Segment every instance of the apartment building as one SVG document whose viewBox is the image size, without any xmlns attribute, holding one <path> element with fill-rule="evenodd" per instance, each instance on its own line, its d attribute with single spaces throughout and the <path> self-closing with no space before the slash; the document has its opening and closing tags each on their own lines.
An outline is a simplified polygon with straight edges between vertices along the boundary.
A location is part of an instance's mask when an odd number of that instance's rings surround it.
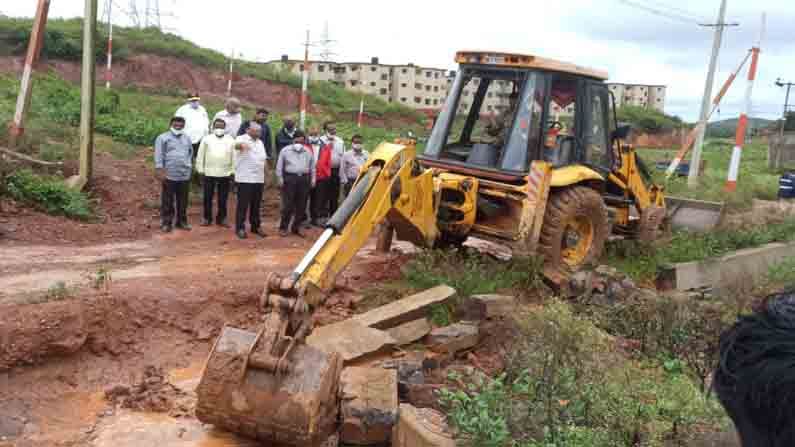
<svg viewBox="0 0 795 447">
<path fill-rule="evenodd" d="M 667 86 L 661 85 L 649 85 L 635 84 L 609 83 L 608 86 L 615 98 L 616 106 L 627 105 L 655 109 L 664 113 Z"/>
<path fill-rule="evenodd" d="M 447 92 L 448 79 L 447 70 L 433 68 L 419 67 L 412 64 L 398 65 L 380 64 L 378 58 L 372 58 L 369 63 L 353 62 L 310 61 L 309 80 L 331 82 L 350 90 L 376 96 L 388 102 L 397 102 L 409 107 L 422 110 L 435 110 L 441 107 Z M 281 70 L 287 70 L 299 77 L 302 73 L 304 62 L 300 60 L 291 60 L 286 55 L 279 60 L 265 63 Z"/>
</svg>

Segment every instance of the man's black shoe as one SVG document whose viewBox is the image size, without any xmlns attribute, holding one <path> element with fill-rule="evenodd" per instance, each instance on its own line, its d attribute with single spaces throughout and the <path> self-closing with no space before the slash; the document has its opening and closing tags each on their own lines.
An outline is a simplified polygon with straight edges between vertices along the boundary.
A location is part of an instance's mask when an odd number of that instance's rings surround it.
<svg viewBox="0 0 795 447">
<path fill-rule="evenodd" d="M 190 231 L 192 230 L 192 226 L 190 224 L 184 223 L 180 223 L 175 226 L 175 228 L 185 231 Z"/>
<path fill-rule="evenodd" d="M 298 229 L 294 229 L 292 232 L 292 234 L 298 237 L 303 238 L 305 237 L 303 233 Z"/>
<path fill-rule="evenodd" d="M 221 227 L 224 227 L 229 228 L 229 225 L 226 218 L 221 220 L 217 220 L 217 225 Z"/>
<path fill-rule="evenodd" d="M 161 226 L 161 231 L 164 233 L 169 233 L 173 230 L 172 229 L 171 225 L 169 225 L 165 224 Z"/>
<path fill-rule="evenodd" d="M 246 234 L 245 230 L 240 230 L 236 232 L 238 239 L 245 239 L 247 238 L 247 234 Z"/>
<path fill-rule="evenodd" d="M 267 237 L 266 233 L 260 228 L 259 228 L 255 230 L 251 233 L 255 234 L 261 238 L 263 238 Z"/>
<path fill-rule="evenodd" d="M 211 225 L 211 221 L 207 219 L 203 219 L 201 225 L 201 226 L 206 227 Z"/>
</svg>

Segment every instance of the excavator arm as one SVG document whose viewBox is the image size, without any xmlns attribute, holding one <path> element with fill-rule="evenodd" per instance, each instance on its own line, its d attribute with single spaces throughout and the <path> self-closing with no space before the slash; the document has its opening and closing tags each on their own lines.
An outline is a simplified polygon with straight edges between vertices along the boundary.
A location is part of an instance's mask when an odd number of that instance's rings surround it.
<svg viewBox="0 0 795 447">
<path fill-rule="evenodd" d="M 333 287 L 337 275 L 344 269 L 381 223 L 386 221 L 395 231 L 399 239 L 408 240 L 419 246 L 432 246 L 439 233 L 436 221 L 437 201 L 432 171 L 422 169 L 417 162 L 415 148 L 412 142 L 400 142 L 401 144 L 383 143 L 376 148 L 363 168 L 350 193 L 337 211 L 329 220 L 324 231 L 288 278 L 271 274 L 267 281 L 262 304 L 266 305 L 270 294 L 296 298 L 310 306 L 317 306 Z"/>
</svg>

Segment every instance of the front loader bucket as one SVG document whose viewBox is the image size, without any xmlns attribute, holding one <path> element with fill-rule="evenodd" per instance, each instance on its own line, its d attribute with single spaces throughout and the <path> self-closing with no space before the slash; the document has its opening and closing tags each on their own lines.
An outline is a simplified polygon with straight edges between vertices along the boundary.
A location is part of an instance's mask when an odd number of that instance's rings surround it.
<svg viewBox="0 0 795 447">
<path fill-rule="evenodd" d="M 197 390 L 196 416 L 201 421 L 238 434 L 261 441 L 266 445 L 305 446 L 320 446 L 335 434 L 339 407 L 338 388 L 342 360 L 338 354 L 327 354 L 303 343 L 296 344 L 289 354 L 290 367 L 285 371 L 277 367 L 268 368 L 267 356 L 258 347 L 258 334 L 228 326 L 223 329 L 210 354 Z"/>
<path fill-rule="evenodd" d="M 678 197 L 666 197 L 667 216 L 673 228 L 685 229 L 693 231 L 702 232 L 713 230 L 721 224 L 725 214 L 725 206 L 724 202 L 717 202 L 703 201 Z"/>
</svg>

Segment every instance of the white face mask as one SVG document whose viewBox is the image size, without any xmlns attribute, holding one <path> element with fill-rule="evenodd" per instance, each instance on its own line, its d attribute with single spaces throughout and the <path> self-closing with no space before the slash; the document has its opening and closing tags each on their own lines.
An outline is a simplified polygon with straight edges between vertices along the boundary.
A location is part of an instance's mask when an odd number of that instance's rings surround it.
<svg viewBox="0 0 795 447">
<path fill-rule="evenodd" d="M 190 101 L 190 104 L 191 108 L 196 109 L 198 109 L 199 105 L 199 102 L 197 101 Z"/>
<path fill-rule="evenodd" d="M 309 140 L 309 144 L 318 144 L 320 141 L 321 140 L 317 137 L 309 137 L 308 142 Z"/>
<path fill-rule="evenodd" d="M 363 148 L 361 144 L 352 144 L 352 149 L 358 152 L 360 152 Z"/>
<path fill-rule="evenodd" d="M 216 136 L 221 137 L 225 135 L 225 129 L 214 129 L 214 131 L 213 131 Z"/>
<path fill-rule="evenodd" d="M 177 129 L 173 127 L 170 128 L 171 132 L 176 136 L 180 136 L 183 134 L 183 130 L 181 129 Z"/>
</svg>

